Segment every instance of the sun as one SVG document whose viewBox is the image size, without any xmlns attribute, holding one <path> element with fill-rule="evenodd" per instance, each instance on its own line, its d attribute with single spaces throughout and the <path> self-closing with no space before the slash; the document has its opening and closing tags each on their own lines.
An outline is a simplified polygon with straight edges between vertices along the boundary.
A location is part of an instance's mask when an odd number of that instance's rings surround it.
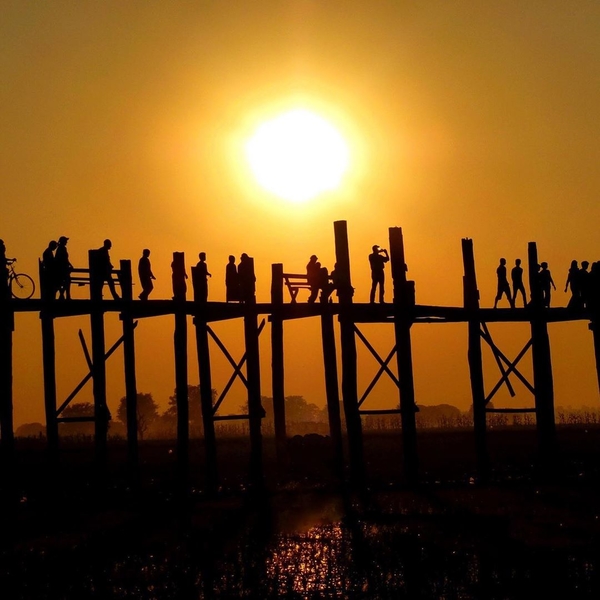
<svg viewBox="0 0 600 600">
<path fill-rule="evenodd" d="M 325 192 L 337 189 L 349 167 L 350 161 L 350 153 L 347 143 L 337 129 L 322 117 L 306 109 L 295 109 L 284 113 L 260 125 L 246 144 L 245 153 L 251 169 L 258 183 L 265 189 L 279 197 L 291 202 L 300 203 L 311 199 Z"/>
</svg>

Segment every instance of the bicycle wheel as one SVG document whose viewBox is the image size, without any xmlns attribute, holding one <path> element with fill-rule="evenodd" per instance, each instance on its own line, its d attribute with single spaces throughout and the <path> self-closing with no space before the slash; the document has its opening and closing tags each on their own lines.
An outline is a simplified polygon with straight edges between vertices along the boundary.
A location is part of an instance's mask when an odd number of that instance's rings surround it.
<svg viewBox="0 0 600 600">
<path fill-rule="evenodd" d="M 33 296 L 35 289 L 35 284 L 33 280 L 29 275 L 23 273 L 15 274 L 10 283 L 10 288 L 12 296 L 17 299 L 28 299 Z"/>
</svg>

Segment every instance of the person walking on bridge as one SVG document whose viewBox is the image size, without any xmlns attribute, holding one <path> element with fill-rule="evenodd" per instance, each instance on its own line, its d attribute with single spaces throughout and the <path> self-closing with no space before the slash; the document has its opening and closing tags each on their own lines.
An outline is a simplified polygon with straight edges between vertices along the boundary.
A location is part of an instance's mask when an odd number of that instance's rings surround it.
<svg viewBox="0 0 600 600">
<path fill-rule="evenodd" d="M 150 249 L 144 249 L 142 255 L 138 263 L 138 274 L 142 288 L 142 292 L 138 295 L 139 299 L 144 301 L 147 300 L 154 287 L 153 282 L 156 279 L 152 272 L 151 265 L 149 257 L 150 253 Z"/>
<path fill-rule="evenodd" d="M 112 247 L 112 243 L 110 239 L 105 239 L 102 247 L 98 248 L 98 263 L 99 273 L 103 283 L 106 282 L 114 300 L 119 300 L 120 298 L 116 291 L 114 282 L 112 277 L 113 265 L 111 264 L 109 251 Z"/>
<path fill-rule="evenodd" d="M 494 308 L 496 308 L 503 295 L 507 295 L 506 296 L 511 308 L 515 308 L 511 294 L 510 286 L 507 279 L 506 258 L 500 258 L 500 264 L 496 270 L 497 278 L 497 292 L 494 303 Z"/>
<path fill-rule="evenodd" d="M 523 301 L 523 306 L 525 307 L 527 303 L 526 298 L 525 288 L 523 282 L 523 269 L 521 266 L 521 259 L 515 259 L 515 265 L 511 271 L 511 278 L 513 287 L 512 306 L 515 307 L 516 305 L 516 301 L 517 293 L 521 292 L 522 297 Z"/>
</svg>

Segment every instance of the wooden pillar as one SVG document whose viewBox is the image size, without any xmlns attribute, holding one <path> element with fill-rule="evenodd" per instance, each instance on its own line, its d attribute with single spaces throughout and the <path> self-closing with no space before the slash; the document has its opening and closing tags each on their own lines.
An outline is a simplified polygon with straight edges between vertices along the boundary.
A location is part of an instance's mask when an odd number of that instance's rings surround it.
<svg viewBox="0 0 600 600">
<path fill-rule="evenodd" d="M 247 360 L 246 364 L 247 368 L 248 402 L 251 454 L 250 459 L 250 475 L 252 483 L 260 488 L 263 484 L 262 447 L 261 421 L 264 414 L 261 401 L 259 350 L 257 312 L 255 296 L 248 296 L 245 303 L 244 324 L 244 334 Z M 252 277 L 254 277 L 254 266 L 253 259 L 249 258 Z"/>
<path fill-rule="evenodd" d="M 336 274 L 338 278 L 338 292 L 340 304 L 340 312 L 339 316 L 340 324 L 342 371 L 342 394 L 348 437 L 350 460 L 351 475 L 354 482 L 361 485 L 364 481 L 364 465 L 362 427 L 358 405 L 357 378 L 357 357 L 352 308 L 353 289 L 351 283 L 349 249 L 347 227 L 346 221 L 334 221 L 334 227 L 336 262 Z"/>
<path fill-rule="evenodd" d="M 271 300 L 272 305 L 271 324 L 272 373 L 273 410 L 276 445 L 278 463 L 283 464 L 287 455 L 287 440 L 285 410 L 284 371 L 284 352 L 282 311 L 283 303 L 283 264 L 272 264 Z"/>
<path fill-rule="evenodd" d="M 528 242 L 529 279 L 531 294 L 531 308 L 532 354 L 536 417 L 540 454 L 543 461 L 550 461 L 556 449 L 556 431 L 554 409 L 553 379 L 549 339 L 541 288 L 539 284 L 537 247 L 535 242 Z"/>
<path fill-rule="evenodd" d="M 40 260 L 40 282 L 43 282 L 40 289 L 43 306 L 40 314 L 42 337 L 43 372 L 44 390 L 44 396 L 46 423 L 46 434 L 49 457 L 51 461 L 57 460 L 59 440 L 57 415 L 56 370 L 55 342 L 53 305 L 54 299 L 54 293 L 53 282 L 48 282 Z"/>
<path fill-rule="evenodd" d="M 206 318 L 206 306 L 205 298 L 198 296 L 198 286 L 194 286 L 194 299 L 197 307 L 194 321 L 195 327 L 200 386 L 200 398 L 203 424 L 205 452 L 206 484 L 207 490 L 212 493 L 218 488 L 218 471 L 216 441 L 213 406 L 213 399 L 210 358 L 208 336 L 208 326 Z M 192 267 L 192 280 L 196 282 L 196 267 Z"/>
<path fill-rule="evenodd" d="M 12 383 L 13 379 L 12 372 L 13 361 L 12 348 L 12 337 L 14 326 L 14 313 L 10 306 L 10 301 L 6 298 L 0 298 L 0 354 L 2 358 L 0 362 L 0 445 L 2 452 L 2 459 L 7 460 L 13 459 L 14 447 L 13 408 L 13 388 Z"/>
<path fill-rule="evenodd" d="M 472 239 L 464 238 L 462 242 L 462 250 L 464 270 L 463 285 L 464 306 L 470 313 L 468 323 L 468 358 L 473 409 L 475 444 L 479 478 L 483 481 L 487 480 L 489 473 L 489 460 L 487 448 L 486 431 L 486 411 L 480 328 L 480 321 L 476 314 L 479 309 L 479 291 L 477 286 L 473 244 Z"/>
<path fill-rule="evenodd" d="M 106 398 L 105 336 L 104 327 L 104 312 L 102 306 L 102 299 L 103 277 L 101 260 L 98 250 L 89 250 L 90 298 L 92 302 L 92 307 L 90 312 L 92 347 L 92 367 L 94 406 L 96 459 L 99 466 L 104 466 L 107 458 L 107 440 L 109 415 Z"/>
<path fill-rule="evenodd" d="M 133 302 L 133 289 L 131 260 L 120 260 L 120 283 L 122 294 L 122 299 L 126 308 L 121 312 L 121 318 L 123 325 L 123 337 L 124 367 L 126 398 L 127 432 L 128 459 L 131 468 L 136 469 L 138 465 L 138 431 L 137 398 L 136 366 L 135 355 L 134 322 L 132 314 Z"/>
<path fill-rule="evenodd" d="M 399 390 L 405 475 L 408 481 L 412 483 L 416 482 L 418 477 L 418 457 L 415 413 L 417 409 L 415 401 L 413 369 L 412 365 L 411 330 L 415 301 L 414 282 L 406 280 L 407 267 L 405 259 L 402 229 L 398 227 L 393 227 L 389 229 L 390 255 L 394 295 L 394 329 L 397 352 L 396 353 L 399 379 Z"/>
<path fill-rule="evenodd" d="M 0 292 L 0 354 L 1 358 L 0 363 L 0 509 L 3 515 L 9 515 L 7 511 L 13 509 L 18 503 L 18 494 L 16 480 L 15 449 L 13 414 L 13 384 L 12 369 L 13 365 L 12 344 L 12 336 L 14 328 L 14 313 L 10 304 L 10 292 L 6 286 L 6 282 L 0 282 L 4 285 Z"/>
<path fill-rule="evenodd" d="M 174 339 L 175 379 L 176 386 L 175 390 L 177 413 L 177 460 L 181 482 L 187 481 L 189 458 L 189 415 L 188 390 L 187 339 L 186 295 L 187 291 L 185 263 L 185 257 L 183 252 L 174 252 L 172 266 L 172 280 L 175 322 Z"/>
<path fill-rule="evenodd" d="M 335 475 L 341 479 L 343 475 L 343 452 L 339 389 L 336 348 L 334 330 L 333 313 L 329 304 L 324 304 L 321 319 L 321 329 L 327 406 L 330 437 L 332 445 Z"/>
</svg>

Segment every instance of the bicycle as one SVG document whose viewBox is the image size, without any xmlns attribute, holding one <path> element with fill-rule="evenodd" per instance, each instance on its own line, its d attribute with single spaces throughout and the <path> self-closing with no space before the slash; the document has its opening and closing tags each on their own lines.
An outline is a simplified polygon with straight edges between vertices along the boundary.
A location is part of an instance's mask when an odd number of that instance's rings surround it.
<svg viewBox="0 0 600 600">
<path fill-rule="evenodd" d="M 21 299 L 23 300 L 30 299 L 33 295 L 35 291 L 35 284 L 32 278 L 28 275 L 24 273 L 16 273 L 13 265 L 15 261 L 8 266 L 8 283 L 11 294 L 15 299 Z"/>
</svg>

